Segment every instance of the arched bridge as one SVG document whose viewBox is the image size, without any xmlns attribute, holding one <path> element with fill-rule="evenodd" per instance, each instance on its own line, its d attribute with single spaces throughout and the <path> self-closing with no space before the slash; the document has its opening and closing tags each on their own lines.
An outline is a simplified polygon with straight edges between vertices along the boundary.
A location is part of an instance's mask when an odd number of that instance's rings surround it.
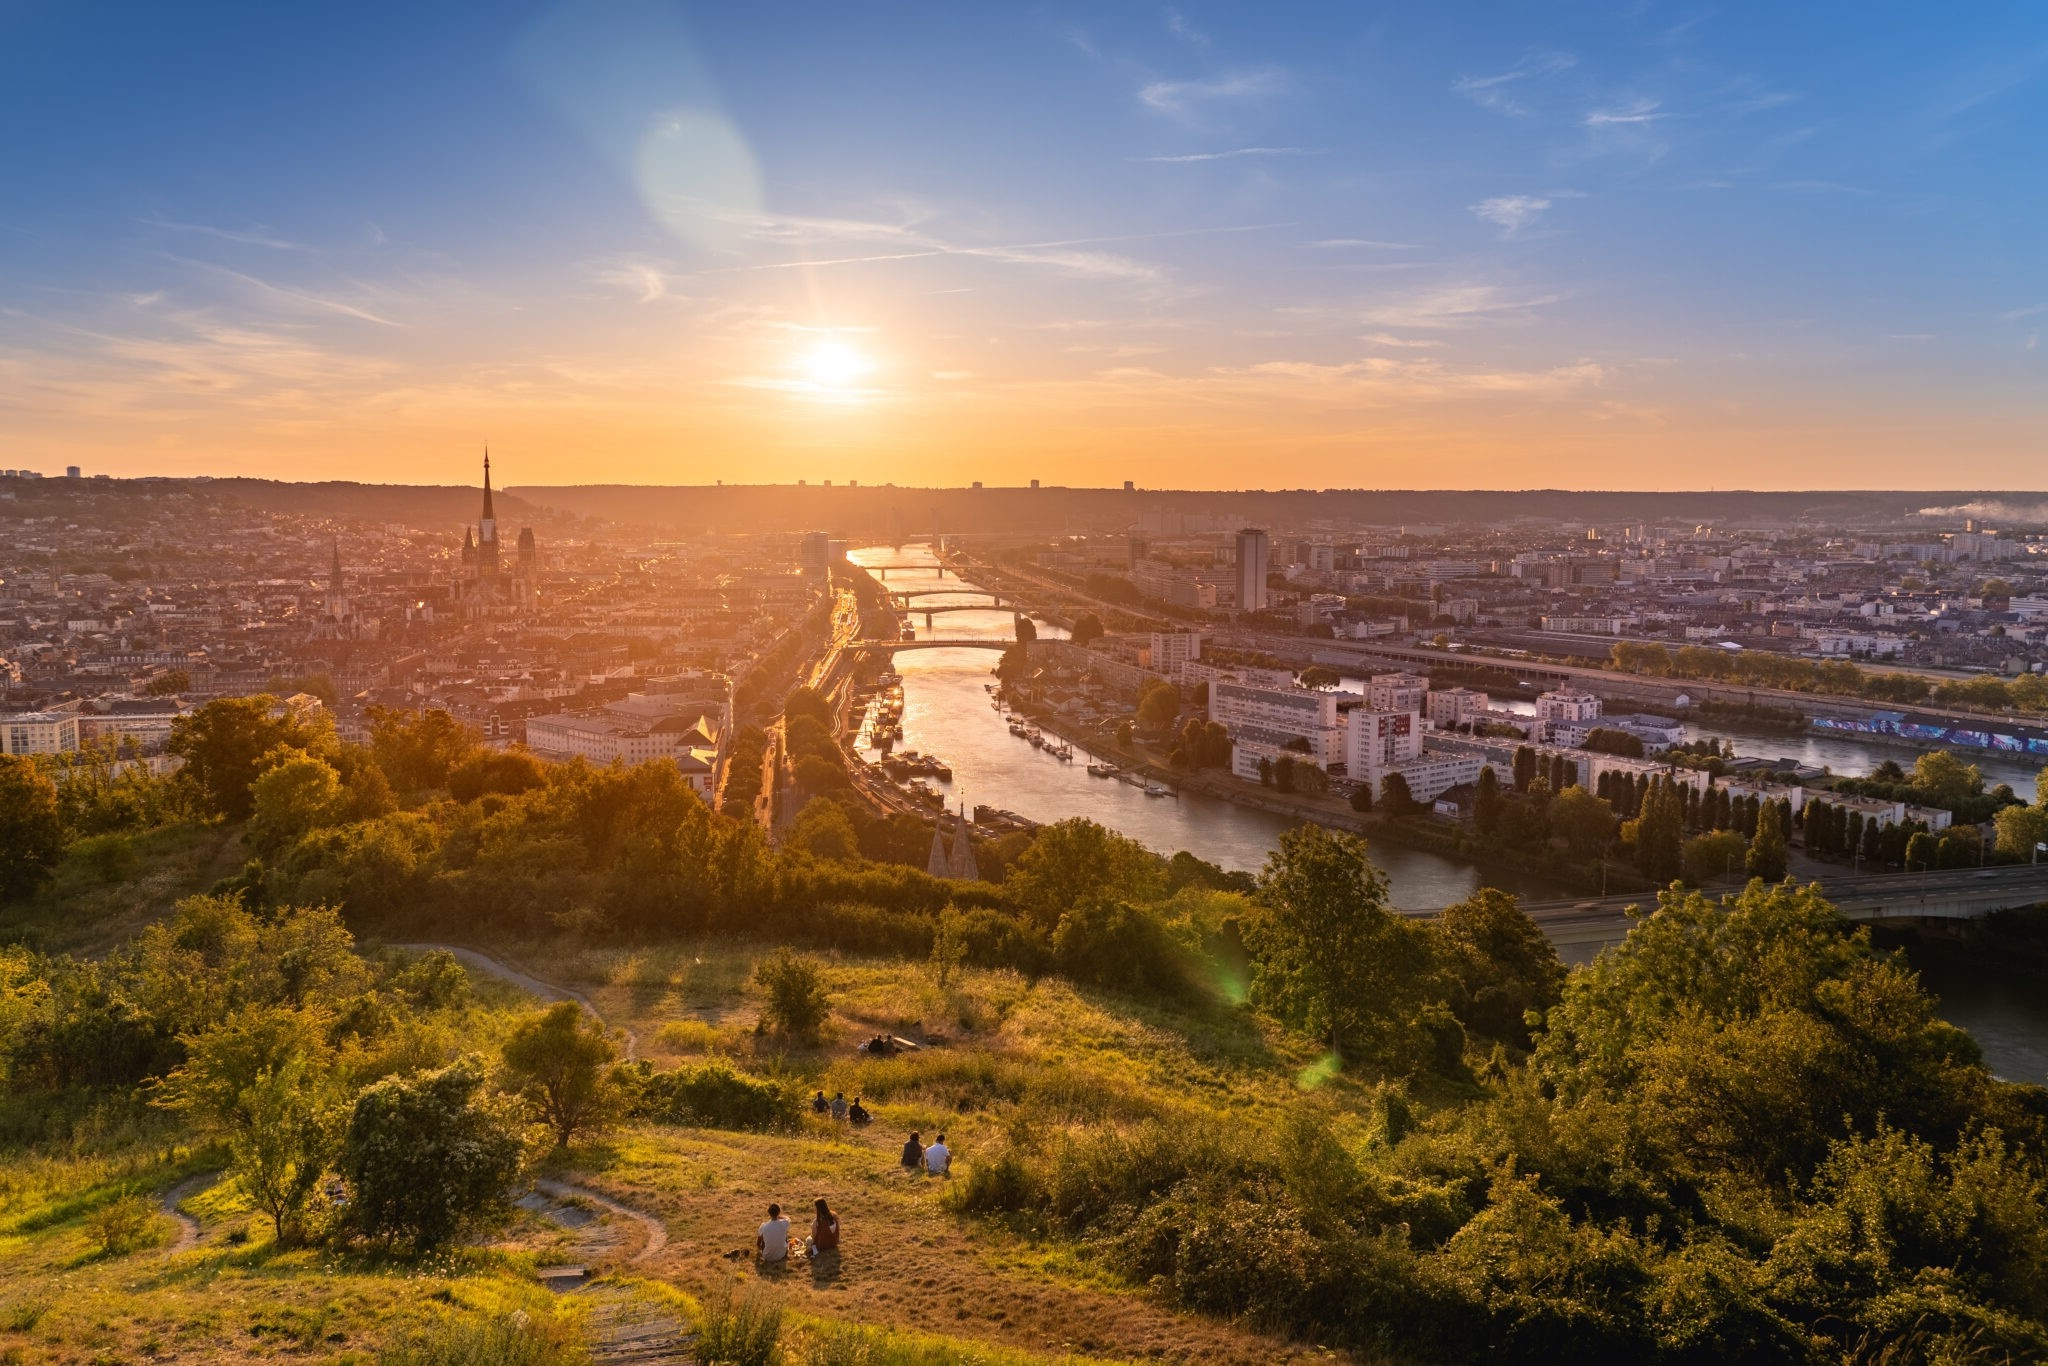
<svg viewBox="0 0 2048 1366">
<path fill-rule="evenodd" d="M 959 596 L 974 595 L 993 599 L 990 603 L 981 606 L 1002 606 L 1005 595 L 999 591 L 964 586 L 947 588 L 926 588 L 907 590 L 891 590 L 889 596 L 899 606 L 908 607 L 913 599 L 937 596 Z M 1011 594 L 1011 600 L 1015 601 L 1015 596 Z"/>
<path fill-rule="evenodd" d="M 1818 879 L 1823 895 L 1849 920 L 1859 922 L 1918 919 L 1966 919 L 2048 903 L 2048 865 L 2027 865 Z M 1569 959 L 1572 947 L 1588 951 L 1623 941 L 1634 921 L 1629 908 L 1655 909 L 1656 897 L 1652 892 L 1600 898 L 1524 902 L 1522 907 Z M 1435 918 L 1436 909 L 1404 911 L 1417 918 Z"/>
</svg>

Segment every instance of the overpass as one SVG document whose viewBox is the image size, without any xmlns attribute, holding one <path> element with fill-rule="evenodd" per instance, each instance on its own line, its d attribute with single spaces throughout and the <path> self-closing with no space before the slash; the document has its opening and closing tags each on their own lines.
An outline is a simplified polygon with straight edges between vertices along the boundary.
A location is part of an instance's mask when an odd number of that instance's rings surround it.
<svg viewBox="0 0 2048 1366">
<path fill-rule="evenodd" d="M 2048 865 L 2026 865 L 1819 879 L 1822 893 L 1847 919 L 1857 922 L 1926 919 L 1974 919 L 1997 912 L 2048 903 Z M 1594 951 L 1603 946 L 1621 942 L 1636 920 L 1628 911 L 1638 907 L 1645 915 L 1656 908 L 1654 892 L 1599 898 L 1524 902 L 1522 908 L 1560 949 Z M 1435 918 L 1437 910 L 1404 910 L 1415 918 Z"/>
</svg>

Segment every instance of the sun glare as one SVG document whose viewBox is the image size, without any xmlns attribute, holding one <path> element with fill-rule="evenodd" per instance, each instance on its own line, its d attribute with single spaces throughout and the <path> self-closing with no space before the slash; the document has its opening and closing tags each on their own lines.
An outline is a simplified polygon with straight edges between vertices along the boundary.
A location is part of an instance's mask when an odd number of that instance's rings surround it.
<svg viewBox="0 0 2048 1366">
<path fill-rule="evenodd" d="M 819 341 L 802 357 L 802 369 L 809 382 L 820 390 L 843 393 L 855 387 L 873 368 L 872 362 L 857 349 L 840 340 Z"/>
</svg>

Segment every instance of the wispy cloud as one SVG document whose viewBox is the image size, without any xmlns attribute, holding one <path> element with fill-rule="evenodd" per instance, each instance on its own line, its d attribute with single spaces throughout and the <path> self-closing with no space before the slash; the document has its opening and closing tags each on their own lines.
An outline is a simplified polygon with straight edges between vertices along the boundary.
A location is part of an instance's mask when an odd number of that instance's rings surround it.
<svg viewBox="0 0 2048 1366">
<path fill-rule="evenodd" d="M 1290 83 L 1286 73 L 1277 67 L 1266 67 L 1203 79 L 1155 81 L 1141 88 L 1138 94 L 1139 101 L 1155 111 L 1179 118 L 1186 118 L 1209 104 L 1242 102 L 1268 98 L 1286 92 Z"/>
<path fill-rule="evenodd" d="M 1388 250 L 1412 250 L 1419 249 L 1418 244 L 1368 239 L 1348 238 L 1335 238 L 1312 241 L 1302 245 L 1310 249 L 1366 248 Z"/>
<path fill-rule="evenodd" d="M 184 264 L 200 270 L 215 273 L 241 283 L 275 300 L 317 311 L 324 311 L 387 327 L 400 327 L 404 325 L 350 302 L 276 284 L 236 270 L 206 262 L 175 258 Z"/>
<path fill-rule="evenodd" d="M 1320 151 L 1296 147 L 1246 147 L 1214 152 L 1138 157 L 1130 160 L 1149 163 L 1176 164 L 1208 162 L 1247 157 L 1277 156 L 1281 157 L 1320 155 Z"/>
<path fill-rule="evenodd" d="M 1459 284 L 1413 294 L 1363 309 L 1359 319 L 1370 326 L 1428 330 L 1449 330 L 1476 326 L 1490 322 L 1522 322 L 1531 319 L 1539 308 L 1558 302 L 1561 296 L 1553 294 L 1515 294 L 1495 286 L 1483 284 Z"/>
<path fill-rule="evenodd" d="M 1553 201 L 1549 198 L 1524 194 L 1517 194 L 1486 199 L 1468 207 L 1474 215 L 1501 228 L 1504 237 L 1511 238 L 1518 236 L 1552 207 Z"/>
<path fill-rule="evenodd" d="M 1197 47 L 1208 47 L 1211 41 L 1208 35 L 1194 28 L 1183 14 L 1176 9 L 1169 8 L 1166 12 L 1165 21 L 1167 30 L 1175 36 Z"/>
<path fill-rule="evenodd" d="M 1530 85 L 1561 73 L 1576 65 L 1576 58 L 1565 52 L 1550 51 L 1530 54 L 1507 71 L 1495 74 L 1462 77 L 1453 83 L 1452 90 L 1482 107 L 1508 116 L 1519 117 L 1530 112 L 1524 95 Z"/>
<path fill-rule="evenodd" d="M 1649 124 L 1671 118 L 1672 114 L 1663 110 L 1658 99 L 1638 98 L 1613 107 L 1595 110 L 1587 114 L 1583 120 L 1584 125 L 1590 128 Z"/>
<path fill-rule="evenodd" d="M 248 229 L 229 229 L 210 225 L 183 222 L 157 217 L 136 220 L 144 225 L 171 231 L 202 235 L 238 244 L 257 246 L 276 250 L 303 251 L 311 250 L 307 246 L 272 235 L 260 227 Z"/>
</svg>

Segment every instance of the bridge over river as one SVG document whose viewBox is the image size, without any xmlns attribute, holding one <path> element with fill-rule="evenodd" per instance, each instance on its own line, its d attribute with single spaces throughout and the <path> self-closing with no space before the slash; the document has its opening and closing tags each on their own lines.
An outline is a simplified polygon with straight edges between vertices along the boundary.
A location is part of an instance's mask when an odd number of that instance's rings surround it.
<svg viewBox="0 0 2048 1366">
<path fill-rule="evenodd" d="M 1969 919 L 2048 902 L 2048 864 L 1821 879 L 1823 893 L 1849 920 L 1862 922 L 1915 919 Z M 1521 906 L 1560 949 L 1597 947 L 1621 942 L 1634 922 L 1629 908 L 1654 909 L 1656 898 L 1651 892 L 1623 896 L 1557 901 L 1525 901 Z M 1435 909 L 1403 912 L 1419 918 L 1434 918 Z"/>
</svg>

